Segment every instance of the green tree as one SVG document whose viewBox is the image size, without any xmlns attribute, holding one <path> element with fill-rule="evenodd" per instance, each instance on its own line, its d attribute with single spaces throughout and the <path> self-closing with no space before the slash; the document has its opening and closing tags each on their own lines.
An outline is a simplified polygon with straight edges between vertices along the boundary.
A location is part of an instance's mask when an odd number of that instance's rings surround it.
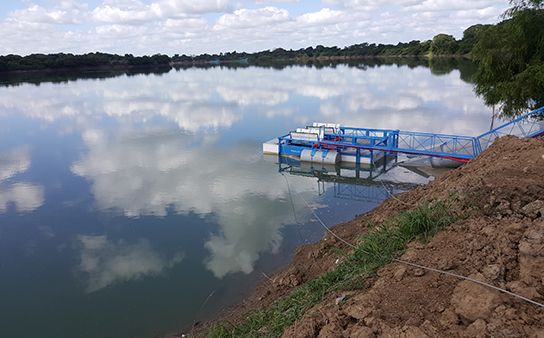
<svg viewBox="0 0 544 338">
<path fill-rule="evenodd" d="M 477 24 L 472 26 L 471 26 L 464 31 L 462 40 L 459 41 L 459 50 L 456 52 L 461 55 L 468 54 L 471 52 L 478 41 L 478 35 L 491 25 L 487 25 Z"/>
<path fill-rule="evenodd" d="M 478 35 L 478 41 L 472 52 L 473 58 L 480 64 L 475 77 L 476 85 L 475 91 L 484 98 L 486 105 L 499 105 L 499 110 L 503 116 L 516 116 L 544 105 L 544 29 L 544 17 L 543 0 L 514 0 L 510 2 L 511 6 L 504 14 L 505 20 L 497 25 L 484 28 Z"/>
<path fill-rule="evenodd" d="M 451 55 L 456 53 L 459 48 L 458 43 L 455 38 L 451 35 L 443 34 L 438 34 L 432 40 L 430 49 L 432 54 L 437 55 Z"/>
</svg>

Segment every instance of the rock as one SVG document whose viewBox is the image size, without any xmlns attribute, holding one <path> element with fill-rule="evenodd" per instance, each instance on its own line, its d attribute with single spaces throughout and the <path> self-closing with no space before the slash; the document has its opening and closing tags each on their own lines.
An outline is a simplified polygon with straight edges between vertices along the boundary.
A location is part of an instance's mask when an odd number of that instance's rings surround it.
<svg viewBox="0 0 544 338">
<path fill-rule="evenodd" d="M 485 267 L 484 266 L 483 273 L 484 277 L 490 280 L 494 281 L 498 280 L 503 276 L 504 272 L 500 265 L 498 264 L 491 264 Z"/>
<path fill-rule="evenodd" d="M 423 276 L 425 274 L 425 270 L 421 268 L 415 268 L 414 271 L 414 276 L 419 277 Z"/>
<path fill-rule="evenodd" d="M 540 281 L 544 276 L 544 227 L 543 223 L 538 225 L 534 225 L 527 229 L 524 234 L 522 239 L 519 244 L 519 249 L 520 279 L 535 278 Z"/>
<path fill-rule="evenodd" d="M 349 337 L 366 338 L 372 338 L 376 337 L 372 329 L 368 327 L 360 325 L 356 325 L 356 326 L 352 328 L 350 334 L 349 332 Z"/>
<path fill-rule="evenodd" d="M 394 278 L 396 281 L 400 281 L 404 278 L 406 271 L 406 267 L 402 266 L 404 267 L 400 267 L 394 274 Z"/>
<path fill-rule="evenodd" d="M 431 324 L 433 323 L 429 320 L 425 320 L 425 321 L 419 328 L 426 334 L 431 337 L 437 337 L 438 335 L 438 331 L 436 327 Z"/>
<path fill-rule="evenodd" d="M 453 269 L 457 267 L 457 265 L 452 258 L 448 257 L 444 257 L 437 262 L 437 269 L 446 271 L 449 270 Z"/>
<path fill-rule="evenodd" d="M 540 200 L 536 200 L 536 201 L 530 203 L 523 207 L 521 210 L 523 214 L 531 218 L 535 218 L 544 215 L 544 201 Z"/>
<path fill-rule="evenodd" d="M 370 327 L 374 327 L 374 325 L 376 321 L 373 317 L 368 317 L 364 319 L 364 323 L 365 325 Z"/>
<path fill-rule="evenodd" d="M 506 200 L 502 200 L 500 204 L 496 207 L 495 211 L 500 215 L 511 215 L 512 213 L 512 211 L 510 207 L 510 202 Z"/>
<path fill-rule="evenodd" d="M 348 316 L 354 318 L 358 320 L 362 320 L 371 315 L 372 311 L 372 309 L 367 307 L 368 308 L 366 308 L 361 305 L 351 305 L 353 306 L 346 307 L 342 312 Z"/>
<path fill-rule="evenodd" d="M 410 338 L 428 338 L 429 336 L 423 332 L 420 328 L 411 326 L 413 327 L 407 327 L 401 336 L 401 337 Z"/>
<path fill-rule="evenodd" d="M 333 324 L 328 324 L 330 325 L 325 325 L 321 330 L 317 338 L 344 338 L 343 331 L 343 330 L 340 326 Z"/>
<path fill-rule="evenodd" d="M 417 327 L 409 326 L 404 326 L 402 329 L 398 328 L 386 329 L 380 337 L 385 338 L 428 338 L 429 336 L 425 334 L 422 330 Z"/>
<path fill-rule="evenodd" d="M 471 323 L 478 319 L 488 317 L 499 303 L 500 299 L 499 298 L 498 291 L 470 281 L 466 280 L 461 282 L 460 282 L 454 290 L 452 297 L 451 304 L 454 308 L 455 312 L 461 316 L 464 319 Z M 485 278 L 480 274 L 468 276 L 470 278 L 485 282 Z"/>
<path fill-rule="evenodd" d="M 452 326 L 457 325 L 459 324 L 459 320 L 458 316 L 454 311 L 450 309 L 446 309 L 442 314 L 439 319 L 440 324 L 447 328 L 449 328 Z"/>
<path fill-rule="evenodd" d="M 540 295 L 535 287 L 531 287 L 527 286 L 524 282 L 520 281 L 514 281 L 507 284 L 506 287 L 508 290 L 515 294 L 529 299 L 534 300 L 542 299 L 542 296 Z"/>
<path fill-rule="evenodd" d="M 530 338 L 544 338 L 544 329 L 541 329 L 541 330 L 533 332 L 529 337 Z M 543 157 L 544 159 L 544 154 Z"/>
<path fill-rule="evenodd" d="M 485 246 L 486 245 L 485 241 L 478 238 L 475 238 L 468 246 L 469 249 L 474 251 L 478 251 L 482 250 Z"/>
<path fill-rule="evenodd" d="M 482 319 L 478 319 L 466 328 L 465 334 L 469 337 L 478 338 L 484 338 L 489 336 L 487 332 L 486 322 Z"/>
</svg>

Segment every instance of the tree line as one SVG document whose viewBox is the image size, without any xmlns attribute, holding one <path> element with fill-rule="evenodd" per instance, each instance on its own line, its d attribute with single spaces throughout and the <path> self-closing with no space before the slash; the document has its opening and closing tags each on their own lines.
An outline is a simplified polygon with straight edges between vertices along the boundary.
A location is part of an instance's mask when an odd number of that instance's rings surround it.
<svg viewBox="0 0 544 338">
<path fill-rule="evenodd" d="M 456 40 L 452 35 L 438 34 L 431 40 L 422 42 L 414 40 L 407 43 L 387 44 L 362 43 L 342 48 L 336 47 L 326 47 L 321 45 L 293 50 L 280 48 L 252 53 L 239 53 L 235 51 L 226 53 L 193 55 L 177 54 L 171 57 L 163 54 L 148 56 L 119 55 L 104 53 L 91 53 L 80 55 L 62 53 L 54 54 L 34 54 L 26 56 L 10 55 L 0 56 L 0 72 L 27 70 L 73 70 L 89 68 L 103 68 L 107 70 L 149 68 L 170 70 L 172 66 L 182 68 L 195 66 L 210 67 L 219 60 L 227 65 L 240 66 L 230 62 L 248 58 L 252 63 L 274 67 L 282 67 L 280 61 L 297 60 L 313 66 L 325 66 L 318 60 L 349 60 L 365 57 L 459 55 L 469 56 L 476 62 L 477 70 L 472 78 L 464 80 L 475 83 L 475 92 L 482 97 L 487 105 L 494 106 L 504 116 L 515 116 L 544 105 L 544 28 L 544 0 L 510 0 L 510 7 L 503 15 L 503 21 L 494 25 L 472 25 L 464 31 L 462 39 Z"/>
<path fill-rule="evenodd" d="M 80 55 L 76 55 L 69 53 L 45 54 L 33 54 L 26 56 L 12 55 L 0 56 L 0 71 L 4 71 L 62 69 L 98 68 L 99 67 L 122 68 L 128 66 L 168 65 L 172 60 L 168 55 L 158 54 L 151 56 L 134 56 L 130 54 L 126 54 L 123 56 L 112 54 L 96 52 Z"/>
<path fill-rule="evenodd" d="M 133 56 L 132 54 L 118 55 L 98 52 L 79 55 L 68 53 L 46 54 L 32 54 L 27 56 L 11 55 L 0 56 L 0 71 L 41 70 L 45 70 L 108 67 L 115 68 L 130 67 L 165 66 L 175 63 L 195 64 L 216 61 L 224 62 L 248 59 L 255 62 L 277 60 L 334 57 L 342 57 L 346 58 L 355 57 L 390 56 L 459 55 L 465 55 L 470 53 L 476 42 L 476 34 L 482 25 L 474 25 L 465 30 L 462 40 L 456 40 L 453 36 L 445 34 L 439 34 L 431 40 L 421 42 L 417 39 L 407 43 L 400 42 L 396 45 L 388 44 L 363 43 L 341 48 L 335 46 L 327 47 L 320 45 L 313 47 L 302 48 L 297 50 L 280 48 L 251 53 L 233 51 L 225 53 L 193 55 L 177 54 L 171 57 L 163 54 L 157 54 L 150 56 Z"/>
</svg>

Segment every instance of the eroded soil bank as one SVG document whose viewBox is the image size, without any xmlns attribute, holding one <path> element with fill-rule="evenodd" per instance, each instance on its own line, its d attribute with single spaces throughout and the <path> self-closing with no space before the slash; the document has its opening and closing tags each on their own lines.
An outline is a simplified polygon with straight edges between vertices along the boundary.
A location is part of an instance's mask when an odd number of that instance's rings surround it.
<svg viewBox="0 0 544 338">
<path fill-rule="evenodd" d="M 446 174 L 426 185 L 390 198 L 370 212 L 356 217 L 353 221 L 331 227 L 332 231 L 349 242 L 355 243 L 360 235 L 369 230 L 369 222 L 376 225 L 400 212 L 413 210 L 426 201 L 445 200 L 455 191 L 460 198 L 454 205 L 454 212 L 470 214 L 468 218 L 457 222 L 438 234 L 428 245 L 413 244 L 400 259 L 425 266 L 472 278 L 512 292 L 537 302 L 544 303 L 544 139 L 520 139 L 509 136 L 496 141 L 492 146 L 467 164 Z M 311 308 L 304 317 L 286 330 L 283 337 L 544 337 L 544 308 L 490 288 L 455 277 L 398 263 L 392 263 L 379 270 L 376 276 L 368 280 L 368 290 L 342 292 Z M 322 241 L 298 248 L 290 265 L 259 284 L 254 295 L 222 318 L 235 321 L 238 316 L 261 305 L 265 306 L 288 294 L 297 287 L 334 267 L 337 255 L 332 248 L 348 250 L 346 245 L 328 233 Z M 336 305 L 335 300 L 341 294 L 346 294 L 347 302 Z"/>
</svg>

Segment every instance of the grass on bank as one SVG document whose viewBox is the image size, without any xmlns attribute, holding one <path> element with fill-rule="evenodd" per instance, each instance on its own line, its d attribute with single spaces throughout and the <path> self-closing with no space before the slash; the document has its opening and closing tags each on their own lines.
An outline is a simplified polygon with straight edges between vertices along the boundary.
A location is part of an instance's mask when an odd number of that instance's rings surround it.
<svg viewBox="0 0 544 338">
<path fill-rule="evenodd" d="M 337 252 L 343 257 L 335 269 L 317 277 L 316 279 L 309 281 L 303 286 L 293 291 L 289 297 L 278 301 L 265 310 L 259 309 L 245 314 L 240 322 L 236 324 L 226 320 L 208 327 L 204 333 L 204 337 L 214 338 L 233 337 L 281 337 L 285 329 L 303 317 L 308 308 L 323 301 L 335 292 L 349 290 L 363 289 L 363 284 L 366 277 L 374 273 L 381 267 L 404 253 L 409 242 L 416 240 L 427 241 L 440 230 L 462 218 L 451 213 L 450 208 L 456 197 L 454 196 L 445 202 L 439 201 L 432 204 L 427 202 L 414 211 L 401 213 L 366 234 L 362 235 L 356 249 L 349 253 Z"/>
</svg>

